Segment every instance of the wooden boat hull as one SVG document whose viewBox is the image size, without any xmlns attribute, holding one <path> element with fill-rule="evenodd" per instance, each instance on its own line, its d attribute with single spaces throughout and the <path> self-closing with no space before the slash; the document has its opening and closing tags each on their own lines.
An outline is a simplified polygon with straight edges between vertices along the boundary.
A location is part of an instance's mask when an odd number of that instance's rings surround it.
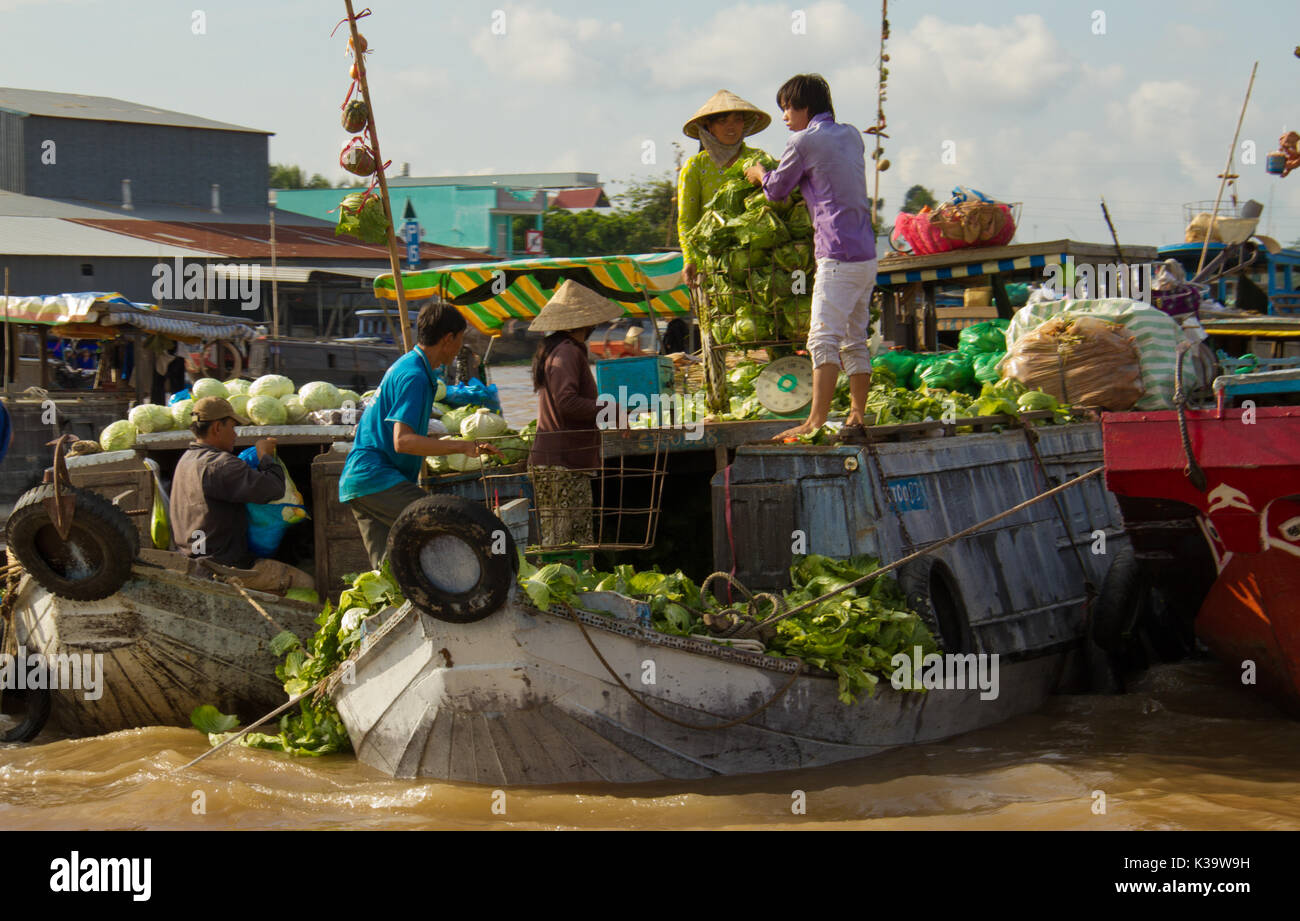
<svg viewBox="0 0 1300 921">
<path fill-rule="evenodd" d="M 270 643 L 279 630 L 256 612 L 233 587 L 138 562 L 129 581 L 116 594 L 96 602 L 77 602 L 54 596 L 27 577 L 20 583 L 15 609 L 18 639 L 29 655 L 102 656 L 102 682 L 98 699 L 89 699 L 84 687 L 52 689 L 51 724 L 72 735 L 90 735 L 152 725 L 187 726 L 193 708 L 207 703 L 251 721 L 284 702 L 284 689 L 274 676 L 278 659 L 270 653 Z M 259 602 L 277 622 L 305 639 L 315 633 L 316 606 L 255 592 Z"/>
<path fill-rule="evenodd" d="M 639 782 L 794 770 L 863 757 L 902 745 L 941 739 L 995 723 L 1037 708 L 1060 682 L 1068 657 L 1062 652 L 1000 664 L 997 697 L 985 700 L 978 689 L 913 691 L 895 690 L 882 680 L 874 696 L 849 707 L 838 700 L 834 678 L 803 674 L 772 706 L 748 722 L 718 731 L 682 727 L 651 713 L 611 679 L 569 617 L 515 603 L 475 624 L 448 624 L 406 608 L 384 612 L 403 619 L 359 655 L 354 681 L 337 687 L 333 697 L 360 760 L 395 778 L 423 777 L 505 786 L 592 782 Z M 607 616 L 582 613 L 591 639 L 620 677 L 656 709 L 692 726 L 714 724 L 745 716 L 788 684 L 795 662 L 719 647 L 707 641 L 664 636 Z"/>
</svg>

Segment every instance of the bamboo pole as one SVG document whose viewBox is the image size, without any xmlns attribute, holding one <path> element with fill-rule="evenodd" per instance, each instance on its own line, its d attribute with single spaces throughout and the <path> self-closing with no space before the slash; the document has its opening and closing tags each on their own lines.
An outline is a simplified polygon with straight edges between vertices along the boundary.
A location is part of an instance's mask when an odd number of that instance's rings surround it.
<svg viewBox="0 0 1300 921">
<path fill-rule="evenodd" d="M 873 238 L 877 231 L 876 217 L 880 209 L 879 200 L 880 166 L 883 150 L 881 134 L 884 122 L 882 94 L 884 90 L 883 70 L 885 66 L 884 55 L 887 18 L 887 0 L 882 0 L 881 39 L 878 66 L 877 127 L 874 163 L 874 185 L 871 206 L 871 219 Z M 883 214 L 879 220 L 883 226 Z"/>
<path fill-rule="evenodd" d="M 368 114 L 368 128 L 370 145 L 375 157 L 381 202 L 388 225 L 387 230 L 389 257 L 395 285 L 399 321 L 404 351 L 410 351 L 413 346 L 410 330 L 410 324 L 399 255 L 382 156 L 377 135 L 375 113 L 369 90 L 361 41 L 351 0 L 344 0 L 352 39 L 353 54 L 356 67 L 357 79 Z"/>
<path fill-rule="evenodd" d="M 1250 97 L 1252 92 L 1258 65 L 1257 60 L 1253 65 L 1247 91 L 1242 105 L 1232 143 L 1230 147 L 1225 168 L 1221 180 L 1209 226 L 1207 229 L 1196 273 L 1198 276 L 1204 267 L 1210 239 L 1213 233 L 1218 212 L 1226 185 L 1231 172 L 1240 132 Z"/>
</svg>

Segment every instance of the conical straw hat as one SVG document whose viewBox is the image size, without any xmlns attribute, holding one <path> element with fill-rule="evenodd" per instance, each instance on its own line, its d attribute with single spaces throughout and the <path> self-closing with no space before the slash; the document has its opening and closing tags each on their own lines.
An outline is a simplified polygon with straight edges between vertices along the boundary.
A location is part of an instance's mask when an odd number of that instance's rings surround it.
<svg viewBox="0 0 1300 921">
<path fill-rule="evenodd" d="M 744 135 L 748 136 L 764 130 L 771 123 L 771 117 L 760 109 L 731 92 L 724 89 L 714 94 L 685 124 L 683 130 L 686 135 L 695 139 L 699 139 L 699 128 L 702 121 L 712 116 L 734 112 L 740 112 L 745 115 L 746 123 Z"/>
<path fill-rule="evenodd" d="M 620 306 L 580 284 L 570 279 L 563 283 L 530 325 L 529 330 L 546 332 L 563 331 L 595 326 L 621 316 L 624 312 Z"/>
</svg>

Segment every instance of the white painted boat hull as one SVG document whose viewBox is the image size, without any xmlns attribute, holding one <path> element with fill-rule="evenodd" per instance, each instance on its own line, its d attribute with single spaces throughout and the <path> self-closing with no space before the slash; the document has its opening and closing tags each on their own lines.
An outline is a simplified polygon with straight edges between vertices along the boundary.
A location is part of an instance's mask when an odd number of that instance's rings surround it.
<svg viewBox="0 0 1300 921">
<path fill-rule="evenodd" d="M 637 782 L 795 770 L 863 757 L 911 743 L 933 741 L 987 726 L 1039 707 L 1061 680 L 1067 656 L 1058 652 L 1000 666 L 998 697 L 982 701 L 979 690 L 898 691 L 882 680 L 874 696 L 849 707 L 838 701 L 834 678 L 803 674 L 775 704 L 747 723 L 717 731 L 683 728 L 647 711 L 610 677 L 570 618 L 512 602 L 485 620 L 469 625 L 444 623 L 410 609 L 388 609 L 384 618 L 404 617 L 357 657 L 355 681 L 335 688 L 334 700 L 361 761 L 395 778 L 423 777 L 503 786 L 593 782 Z M 623 680 L 659 711 L 694 725 L 716 724 L 743 716 L 777 693 L 790 679 L 793 662 L 655 634 L 622 620 L 583 614 L 591 638 Z"/>
<path fill-rule="evenodd" d="M 153 725 L 188 726 L 192 709 L 206 703 L 250 721 L 282 704 L 285 694 L 274 673 L 279 660 L 270 653 L 270 644 L 277 632 L 234 588 L 160 568 L 136 564 L 130 580 L 116 594 L 96 602 L 78 602 L 52 595 L 27 576 L 19 586 L 15 609 L 18 639 L 28 654 L 102 656 L 102 694 L 89 700 L 85 688 L 62 688 L 52 691 L 51 723 L 68 734 L 83 736 Z M 316 631 L 314 607 L 257 592 L 258 600 L 281 625 L 306 639 Z"/>
</svg>

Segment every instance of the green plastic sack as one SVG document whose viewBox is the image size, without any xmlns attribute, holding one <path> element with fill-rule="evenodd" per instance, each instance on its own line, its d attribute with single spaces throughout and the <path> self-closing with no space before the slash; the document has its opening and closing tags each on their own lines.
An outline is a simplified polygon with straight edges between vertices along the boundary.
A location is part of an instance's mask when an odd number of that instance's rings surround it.
<svg viewBox="0 0 1300 921">
<path fill-rule="evenodd" d="M 876 357 L 872 361 L 873 369 L 884 367 L 888 368 L 896 381 L 910 382 L 918 362 L 918 356 L 907 349 L 894 349 Z"/>
<path fill-rule="evenodd" d="M 994 352 L 1005 352 L 1007 348 L 1006 331 L 1009 325 L 1009 320 L 997 319 L 976 324 L 962 329 L 959 335 L 959 351 L 972 356 Z"/>
<path fill-rule="evenodd" d="M 974 356 L 973 363 L 975 380 L 980 383 L 996 383 L 1000 377 L 998 365 L 1005 358 L 1006 352 L 989 352 Z"/>
<path fill-rule="evenodd" d="M 941 357 L 936 354 L 923 354 L 916 354 L 916 361 L 911 374 L 907 379 L 899 377 L 900 386 L 915 390 L 919 389 L 922 385 L 921 373 Z"/>
<path fill-rule="evenodd" d="M 948 353 L 929 362 L 918 374 L 920 385 L 927 388 L 936 388 L 954 391 L 962 390 L 974 384 L 974 370 L 971 358 L 960 353 Z"/>
<path fill-rule="evenodd" d="M 172 536 L 170 526 L 167 505 L 162 499 L 161 490 L 155 485 L 153 492 L 150 532 L 153 544 L 156 549 L 165 551 L 171 549 Z"/>
</svg>

